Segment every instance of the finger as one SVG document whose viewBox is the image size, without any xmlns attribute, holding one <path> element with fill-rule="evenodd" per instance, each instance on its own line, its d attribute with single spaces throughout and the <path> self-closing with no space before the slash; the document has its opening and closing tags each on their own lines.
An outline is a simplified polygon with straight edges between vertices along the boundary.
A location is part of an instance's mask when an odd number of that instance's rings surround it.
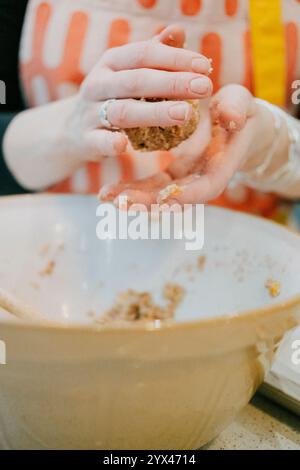
<svg viewBox="0 0 300 470">
<path fill-rule="evenodd" d="M 176 182 L 182 189 L 176 197 L 169 198 L 166 202 L 171 203 L 189 204 L 202 203 L 215 199 L 222 193 L 232 178 L 235 172 L 241 167 L 244 162 L 244 156 L 247 155 L 248 150 L 251 145 L 253 136 L 252 122 L 250 119 L 241 133 L 229 134 L 223 129 L 219 128 L 218 134 L 219 146 L 216 146 L 216 154 L 211 147 L 212 156 L 208 153 L 205 164 L 202 166 L 200 174 L 192 176 L 189 182 L 179 180 Z"/>
<path fill-rule="evenodd" d="M 178 99 L 200 99 L 210 96 L 212 92 L 212 82 L 207 76 L 203 75 L 185 72 L 173 72 L 145 69 L 130 70 L 115 72 L 104 72 L 96 79 L 88 81 L 82 88 L 85 98 L 96 101 L 103 101 L 112 98 L 117 98 L 121 99 L 130 98 L 155 98 Z"/>
<path fill-rule="evenodd" d="M 151 191 L 155 191 L 169 184 L 171 180 L 170 176 L 164 172 L 160 172 L 150 177 L 139 180 L 134 181 L 130 183 L 120 183 L 112 185 L 107 185 L 102 188 L 99 195 L 100 199 L 104 201 L 112 201 L 121 193 L 127 190 Z"/>
<path fill-rule="evenodd" d="M 165 45 L 158 41 L 152 40 L 128 45 L 110 49 L 110 51 L 105 57 L 105 65 L 114 71 L 128 70 L 145 68 L 174 71 L 188 71 L 198 73 L 209 74 L 211 69 L 211 63 L 206 57 L 198 53 Z"/>
<path fill-rule="evenodd" d="M 191 117 L 192 111 L 191 107 L 188 103 L 175 101 L 148 102 L 131 99 L 133 100 L 118 100 L 111 103 L 108 108 L 107 113 L 107 118 L 112 125 L 123 129 L 140 127 L 139 128 L 160 126 L 163 127 L 178 125 L 184 125 Z"/>
<path fill-rule="evenodd" d="M 233 137 L 233 135 L 229 133 L 223 128 L 219 125 L 214 125 L 212 128 L 212 136 L 210 142 L 201 158 L 197 160 L 193 168 L 192 169 L 192 173 L 196 173 L 204 171 L 207 166 L 211 164 L 216 157 L 216 155 L 224 153 L 226 145 Z"/>
<path fill-rule="evenodd" d="M 227 85 L 220 90 L 212 99 L 211 104 L 211 111 L 213 120 L 219 122 L 222 127 L 233 132 L 241 130 L 245 125 L 247 119 L 253 115 L 255 111 L 256 105 L 252 95 L 247 89 L 239 85 Z"/>
<path fill-rule="evenodd" d="M 141 204 L 149 208 L 152 204 L 156 204 L 157 191 L 151 192 L 135 190 L 126 190 L 118 195 L 115 199 L 114 203 L 118 208 L 123 209 L 129 209 L 132 204 Z"/>
<path fill-rule="evenodd" d="M 192 170 L 198 161 L 202 158 L 204 150 L 208 147 L 212 136 L 211 123 L 208 111 L 203 109 L 200 113 L 200 121 L 195 132 L 194 132 L 190 138 L 183 142 L 176 148 L 172 151 L 176 158 L 166 171 L 175 179 L 182 178 L 191 173 Z"/>
<path fill-rule="evenodd" d="M 171 46 L 177 48 L 183 48 L 186 39 L 186 35 L 184 30 L 180 25 L 174 24 L 167 27 L 156 36 L 155 39 L 166 45 Z"/>
<path fill-rule="evenodd" d="M 87 137 L 86 142 L 88 149 L 87 153 L 89 161 L 98 161 L 104 157 L 112 157 L 117 156 L 124 152 L 125 152 L 128 142 L 128 140 L 126 136 L 119 132 L 113 132 L 106 130 L 98 129 L 100 130 L 94 130 L 89 132 Z"/>
</svg>

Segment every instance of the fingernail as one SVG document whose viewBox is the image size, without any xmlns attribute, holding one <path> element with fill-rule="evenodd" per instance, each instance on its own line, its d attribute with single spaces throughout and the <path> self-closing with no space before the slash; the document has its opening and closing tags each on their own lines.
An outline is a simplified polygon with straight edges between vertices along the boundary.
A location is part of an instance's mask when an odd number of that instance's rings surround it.
<svg viewBox="0 0 300 470">
<path fill-rule="evenodd" d="M 197 78 L 191 81 L 190 84 L 190 90 L 194 93 L 200 95 L 207 95 L 209 92 L 211 87 L 209 79 L 208 79 L 205 77 L 200 77 L 202 78 Z"/>
<path fill-rule="evenodd" d="M 124 135 L 120 135 L 117 137 L 115 137 L 114 146 L 115 151 L 119 154 L 125 151 L 126 149 L 127 143 L 128 143 L 127 139 Z"/>
<path fill-rule="evenodd" d="M 187 104 L 181 103 L 183 104 L 176 104 L 170 107 L 169 110 L 169 114 L 170 118 L 176 120 L 185 121 L 189 118 L 191 107 Z"/>
<path fill-rule="evenodd" d="M 205 58 L 203 58 L 199 57 L 201 58 L 196 58 L 192 60 L 192 68 L 194 72 L 199 73 L 203 73 L 208 72 L 211 66 L 210 61 Z"/>
</svg>

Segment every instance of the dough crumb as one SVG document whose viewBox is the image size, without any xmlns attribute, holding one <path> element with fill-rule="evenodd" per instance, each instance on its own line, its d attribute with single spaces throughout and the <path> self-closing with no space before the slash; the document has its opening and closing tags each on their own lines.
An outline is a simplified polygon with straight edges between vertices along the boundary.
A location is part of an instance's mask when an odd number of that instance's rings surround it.
<svg viewBox="0 0 300 470">
<path fill-rule="evenodd" d="M 265 286 L 268 290 L 271 297 L 276 297 L 280 295 L 281 291 L 281 285 L 279 281 L 271 280 L 273 279 L 268 279 L 265 284 Z"/>
<path fill-rule="evenodd" d="M 152 127 L 140 128 L 124 129 L 134 149 L 143 152 L 148 152 L 161 150 L 162 151 L 167 151 L 178 146 L 182 142 L 190 137 L 196 131 L 200 118 L 200 100 L 186 100 L 192 106 L 192 115 L 190 120 L 183 126 L 177 125 L 169 127 Z M 160 99 L 147 99 L 143 101 L 153 102 L 164 101 Z"/>
<path fill-rule="evenodd" d="M 199 255 L 197 262 L 198 268 L 201 272 L 202 271 L 205 269 L 206 261 L 206 256 L 202 255 L 200 257 Z"/>
<path fill-rule="evenodd" d="M 183 194 L 184 190 L 184 189 L 176 184 L 173 184 L 169 185 L 160 191 L 156 202 L 161 203 L 165 201 L 170 197 L 174 197 Z"/>
<path fill-rule="evenodd" d="M 49 261 L 45 268 L 41 271 L 39 272 L 40 276 L 51 276 L 55 268 L 56 263 L 55 262 L 54 260 L 50 261 Z"/>
<path fill-rule="evenodd" d="M 163 294 L 164 298 L 165 299 L 169 301 L 171 305 L 175 308 L 182 302 L 185 292 L 184 288 L 176 284 L 171 283 L 167 283 L 164 288 Z"/>
<path fill-rule="evenodd" d="M 182 301 L 185 294 L 184 288 L 176 284 L 168 283 L 164 286 L 163 293 L 163 297 L 168 302 L 165 306 L 161 306 L 155 303 L 150 292 L 138 292 L 132 289 L 131 289 L 119 294 L 112 308 L 105 312 L 96 322 L 101 324 L 105 324 L 113 322 L 134 322 L 139 321 L 168 320 L 173 319 L 178 306 Z"/>
</svg>

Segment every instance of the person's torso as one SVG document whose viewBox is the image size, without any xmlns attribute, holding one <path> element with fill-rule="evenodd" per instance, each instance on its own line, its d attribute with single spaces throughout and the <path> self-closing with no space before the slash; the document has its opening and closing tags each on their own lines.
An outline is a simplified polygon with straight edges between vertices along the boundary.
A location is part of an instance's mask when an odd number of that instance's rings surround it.
<svg viewBox="0 0 300 470">
<path fill-rule="evenodd" d="M 213 60 L 213 69 L 212 78 L 215 90 L 228 83 L 238 83 L 245 86 L 255 93 L 255 77 L 253 71 L 253 53 L 251 39 L 251 25 L 248 0 L 30 0 L 25 21 L 20 51 L 20 59 L 22 82 L 26 100 L 29 106 L 35 106 L 66 97 L 76 92 L 83 79 L 107 48 L 150 38 L 167 25 L 175 22 L 183 25 L 187 33 L 186 48 L 201 52 Z M 145 177 L 166 166 L 172 157 L 164 152 L 141 155 L 129 152 L 114 159 L 107 159 L 101 164 L 88 164 L 56 189 L 77 192 L 96 192 L 102 184 L 119 180 Z M 288 98 L 293 80 L 300 76 L 299 34 L 300 30 L 300 0 L 282 0 L 281 18 L 283 23 L 283 39 L 285 52 L 286 92 Z M 253 192 L 246 190 L 234 195 L 233 206 L 246 199 L 253 198 Z M 270 9 L 273 2 L 269 1 Z"/>
</svg>

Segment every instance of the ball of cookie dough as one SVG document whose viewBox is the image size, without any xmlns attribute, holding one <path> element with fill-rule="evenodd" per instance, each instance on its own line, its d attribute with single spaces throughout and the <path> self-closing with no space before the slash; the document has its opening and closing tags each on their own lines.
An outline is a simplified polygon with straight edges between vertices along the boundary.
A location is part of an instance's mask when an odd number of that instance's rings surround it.
<svg viewBox="0 0 300 470">
<path fill-rule="evenodd" d="M 200 104 L 199 100 L 188 100 L 187 102 L 192 105 L 192 115 L 189 121 L 185 125 L 181 126 L 178 125 L 169 127 L 152 127 L 140 128 L 124 129 L 134 149 L 143 152 L 157 151 L 162 150 L 166 151 L 176 147 L 182 142 L 190 137 L 195 131 L 200 119 Z M 146 100 L 149 101 L 160 101 L 158 100 Z"/>
</svg>

